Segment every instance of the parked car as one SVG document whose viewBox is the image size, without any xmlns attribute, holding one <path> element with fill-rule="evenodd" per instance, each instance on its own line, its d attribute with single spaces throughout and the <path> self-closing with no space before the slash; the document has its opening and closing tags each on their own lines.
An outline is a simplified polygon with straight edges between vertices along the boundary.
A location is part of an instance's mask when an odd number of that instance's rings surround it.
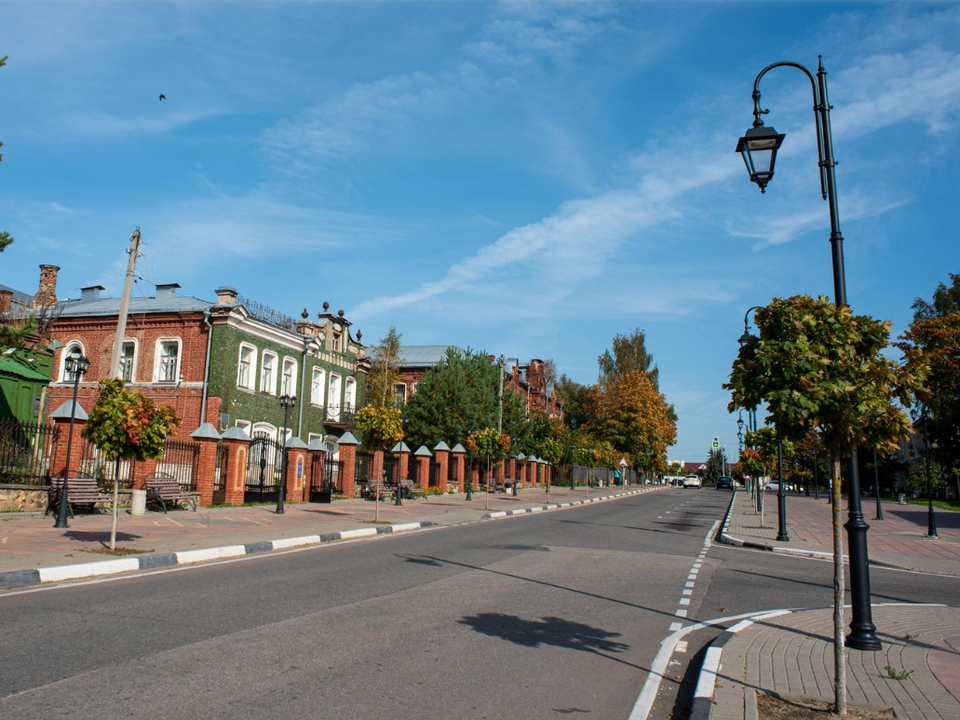
<svg viewBox="0 0 960 720">
<path fill-rule="evenodd" d="M 682 481 L 682 488 L 702 488 L 702 483 L 701 479 L 697 476 L 685 476 Z"/>
<path fill-rule="evenodd" d="M 728 489 L 732 490 L 735 486 L 734 480 L 730 477 L 725 476 L 717 477 L 716 485 L 716 489 Z"/>
</svg>

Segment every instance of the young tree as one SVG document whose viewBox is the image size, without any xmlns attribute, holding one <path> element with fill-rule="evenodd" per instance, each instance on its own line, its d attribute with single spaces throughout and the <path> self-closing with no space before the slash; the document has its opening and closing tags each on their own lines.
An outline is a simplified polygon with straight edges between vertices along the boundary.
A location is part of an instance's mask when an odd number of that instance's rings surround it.
<svg viewBox="0 0 960 720">
<path fill-rule="evenodd" d="M 401 335 L 396 330 L 395 326 L 391 326 L 385 336 L 381 338 L 376 348 L 376 354 L 366 379 L 366 396 L 367 404 L 377 407 L 389 407 L 394 405 L 394 389 L 399 380 L 399 373 L 398 368 L 401 349 Z"/>
<path fill-rule="evenodd" d="M 645 346 L 645 331 L 637 328 L 627 335 L 618 334 L 614 337 L 612 351 L 606 350 L 598 357 L 599 371 L 599 379 L 603 381 L 621 377 L 633 371 L 638 371 L 647 375 L 655 387 L 658 387 L 659 373 L 657 366 L 653 362 L 653 358 Z"/>
<path fill-rule="evenodd" d="M 912 305 L 915 312 L 912 323 L 897 345 L 904 353 L 908 367 L 919 366 L 927 369 L 925 388 L 917 397 L 929 408 L 929 434 L 934 446 L 935 457 L 949 472 L 958 494 L 960 494 L 960 433 L 956 432 L 960 424 L 960 274 L 950 274 L 950 286 L 939 284 L 930 303 L 918 297 Z"/>
<path fill-rule="evenodd" d="M 834 604 L 835 710 L 842 715 L 846 713 L 846 679 L 843 628 L 844 571 L 843 566 L 840 473 L 841 456 L 859 447 L 884 451 L 892 449 L 909 428 L 909 419 L 900 407 L 909 405 L 921 383 L 922 373 L 916 368 L 902 367 L 880 354 L 888 345 L 890 323 L 854 315 L 848 306 L 838 307 L 825 297 L 796 296 L 786 299 L 776 298 L 754 315 L 760 335 L 741 347 L 731 373 L 730 382 L 723 387 L 732 391 L 731 412 L 739 408 L 754 408 L 766 401 L 771 418 L 784 438 L 798 440 L 812 432 L 818 432 L 832 459 L 832 502 L 834 553 Z"/>
<path fill-rule="evenodd" d="M 13 239 L 7 231 L 0 231 L 0 252 L 3 252 L 8 246 L 14 242 L 14 237 Z M 2 56 L 0 59 L 0 68 L 6 65 L 6 62 L 9 56 Z M 0 153 L 0 162 L 2 162 L 3 153 Z M 0 140 L 0 147 L 1 149 L 4 143 Z"/>
<path fill-rule="evenodd" d="M 384 406 L 368 405 L 360 409 L 356 414 L 356 422 L 362 433 L 363 439 L 370 447 L 383 451 L 404 439 L 400 408 Z M 375 502 L 375 522 L 379 521 L 380 487 L 378 482 Z M 400 493 L 399 485 L 395 492 Z"/>
<path fill-rule="evenodd" d="M 173 433 L 181 421 L 173 408 L 166 405 L 155 405 L 151 399 L 137 392 L 126 389 L 122 379 L 111 379 L 101 383 L 101 393 L 91 412 L 81 435 L 96 446 L 104 456 L 116 462 L 110 549 L 115 549 L 116 537 L 119 464 L 121 460 L 142 460 L 162 457 L 166 438 Z"/>
<path fill-rule="evenodd" d="M 487 485 L 485 495 L 485 509 L 489 509 L 489 500 L 490 464 L 493 459 L 499 459 L 510 450 L 511 444 L 510 436 L 502 434 L 493 427 L 487 427 L 470 435 L 467 440 L 466 447 L 473 455 L 482 460 L 486 460 L 487 468 Z"/>
</svg>

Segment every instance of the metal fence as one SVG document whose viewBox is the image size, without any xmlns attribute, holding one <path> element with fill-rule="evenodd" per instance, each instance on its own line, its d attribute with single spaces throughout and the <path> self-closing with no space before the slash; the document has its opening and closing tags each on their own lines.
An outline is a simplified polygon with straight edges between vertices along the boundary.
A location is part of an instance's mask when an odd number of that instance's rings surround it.
<svg viewBox="0 0 960 720">
<path fill-rule="evenodd" d="M 0 419 L 0 483 L 9 484 L 48 485 L 60 433 L 55 424 L 22 423 L 13 418 Z"/>
<path fill-rule="evenodd" d="M 212 500 L 213 504 L 223 504 L 226 500 L 226 487 L 228 471 L 228 463 L 229 455 L 227 446 L 220 440 L 217 449 L 217 465 L 214 478 Z"/>
<path fill-rule="evenodd" d="M 196 491 L 196 473 L 200 452 L 200 446 L 197 442 L 167 440 L 164 446 L 164 453 L 157 462 L 156 471 L 172 475 L 177 481 L 183 491 Z"/>
<path fill-rule="evenodd" d="M 100 487 L 106 490 L 111 490 L 115 479 L 120 489 L 128 489 L 132 487 L 136 464 L 136 460 L 113 459 L 106 457 L 97 446 L 75 435 L 73 442 L 73 452 L 80 451 L 80 459 L 77 467 L 80 475 L 97 479 Z"/>
</svg>

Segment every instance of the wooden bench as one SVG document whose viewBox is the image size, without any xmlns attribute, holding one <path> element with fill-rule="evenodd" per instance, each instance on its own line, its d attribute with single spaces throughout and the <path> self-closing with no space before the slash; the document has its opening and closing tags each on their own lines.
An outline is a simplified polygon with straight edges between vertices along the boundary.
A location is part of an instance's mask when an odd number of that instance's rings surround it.
<svg viewBox="0 0 960 720">
<path fill-rule="evenodd" d="M 73 507 L 79 505 L 87 505 L 92 513 L 98 503 L 112 503 L 112 496 L 100 489 L 97 479 L 88 477 L 67 477 L 67 509 L 70 517 L 74 516 Z M 59 513 L 59 504 L 62 493 L 63 477 L 53 477 L 51 481 L 51 486 L 48 492 L 48 499 L 45 514 L 51 513 L 56 509 Z"/>
<path fill-rule="evenodd" d="M 425 492 L 413 482 L 414 481 L 408 478 L 406 479 L 401 479 L 400 482 L 402 497 L 409 499 L 417 499 L 424 496 Z"/>
<path fill-rule="evenodd" d="M 191 505 L 195 513 L 200 493 L 191 491 L 184 491 L 174 477 L 165 473 L 159 473 L 145 477 L 145 482 L 147 497 L 147 503 L 159 504 L 165 514 L 167 510 L 167 502 L 176 507 L 183 503 Z"/>
<path fill-rule="evenodd" d="M 381 478 L 371 477 L 366 479 L 361 490 L 361 497 L 369 499 L 370 498 L 376 499 L 379 491 L 379 497 L 382 501 L 388 495 L 392 495 L 393 491 L 385 484 Z"/>
</svg>

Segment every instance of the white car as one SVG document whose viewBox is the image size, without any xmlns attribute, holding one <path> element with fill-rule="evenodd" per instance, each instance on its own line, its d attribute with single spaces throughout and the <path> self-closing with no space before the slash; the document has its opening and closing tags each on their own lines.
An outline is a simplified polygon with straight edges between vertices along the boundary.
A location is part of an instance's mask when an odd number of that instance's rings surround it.
<svg viewBox="0 0 960 720">
<path fill-rule="evenodd" d="M 697 476 L 688 476 L 683 478 L 682 483 L 682 488 L 702 488 L 702 483 L 701 479 Z"/>
</svg>

